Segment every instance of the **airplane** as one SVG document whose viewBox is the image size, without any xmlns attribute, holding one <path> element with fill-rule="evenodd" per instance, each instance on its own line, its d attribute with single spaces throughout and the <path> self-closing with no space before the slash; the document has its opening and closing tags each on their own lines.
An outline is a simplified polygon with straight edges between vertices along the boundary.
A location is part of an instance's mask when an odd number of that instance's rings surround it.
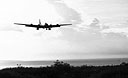
<svg viewBox="0 0 128 78">
<path fill-rule="evenodd" d="M 51 25 L 53 24 L 48 25 L 48 23 L 46 23 L 43 25 L 42 26 L 41 22 L 39 18 L 39 24 L 38 25 L 28 24 L 15 23 L 13 24 L 20 25 L 25 25 L 27 27 L 34 27 L 38 30 L 41 28 L 48 30 L 51 30 L 51 28 L 64 26 L 71 25 L 73 24 L 61 24 Z"/>
</svg>

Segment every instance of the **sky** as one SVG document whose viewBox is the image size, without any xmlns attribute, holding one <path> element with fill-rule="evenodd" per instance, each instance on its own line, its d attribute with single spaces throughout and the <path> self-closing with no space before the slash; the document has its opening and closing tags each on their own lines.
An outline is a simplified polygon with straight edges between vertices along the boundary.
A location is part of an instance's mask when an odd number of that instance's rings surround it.
<svg viewBox="0 0 128 78">
<path fill-rule="evenodd" d="M 128 0 L 1 0 L 0 3 L 0 60 L 45 60 L 68 59 L 87 59 L 108 58 L 124 58 L 128 57 L 128 14 Z M 30 28 L 23 26 L 14 25 L 14 23 L 38 24 L 38 22 L 40 18 L 43 25 L 46 22 L 50 24 L 65 23 L 69 23 L 74 24 L 66 27 L 54 28 L 50 31 L 42 29 L 38 30 L 34 28 Z"/>
</svg>

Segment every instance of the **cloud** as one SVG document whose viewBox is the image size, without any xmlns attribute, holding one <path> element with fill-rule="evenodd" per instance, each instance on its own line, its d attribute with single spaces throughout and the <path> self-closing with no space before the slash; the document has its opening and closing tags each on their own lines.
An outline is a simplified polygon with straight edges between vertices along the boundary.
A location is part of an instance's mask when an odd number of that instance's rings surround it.
<svg viewBox="0 0 128 78">
<path fill-rule="evenodd" d="M 126 28 L 112 28 L 104 30 L 101 32 L 108 33 L 112 32 L 115 33 L 128 33 L 128 28 L 124 27 Z"/>
<path fill-rule="evenodd" d="M 93 34 L 93 32 L 89 30 L 81 32 L 77 32 L 76 30 L 68 28 L 64 28 L 59 30 L 43 31 L 42 30 L 37 32 L 37 31 L 34 30 L 29 32 L 27 31 L 31 29 L 27 29 L 25 32 L 9 31 L 1 31 L 0 35 L 1 37 L 0 41 L 1 45 L 0 46 L 2 49 L 0 49 L 1 53 L 1 59 L 7 59 L 8 56 L 11 59 L 30 60 L 34 60 L 49 59 L 77 59 L 94 58 L 108 58 L 121 57 L 128 56 L 128 52 L 127 54 L 128 48 L 127 49 L 128 43 L 128 41 L 126 37 L 123 37 L 117 33 L 117 34 L 110 35 L 109 39 L 108 37 L 103 38 L 101 34 L 99 33 Z M 40 31 L 42 35 L 38 36 L 34 36 L 39 33 Z M 19 55 L 20 53 L 20 57 Z M 6 55 L 7 57 L 5 57 Z M 33 32 L 34 31 L 36 32 Z M 114 36 L 116 37 L 113 37 Z M 17 57 L 14 57 L 15 56 Z"/>
<path fill-rule="evenodd" d="M 101 31 L 101 33 L 108 34 L 115 33 L 116 34 L 120 34 L 120 35 L 128 37 L 128 27 L 124 27 L 126 28 L 112 28 L 106 29 Z"/>
<path fill-rule="evenodd" d="M 58 46 L 61 46 L 59 50 L 61 53 L 58 52 L 57 54 L 61 57 L 66 58 L 91 58 L 89 57 L 94 58 L 103 57 L 101 58 L 108 57 L 106 58 L 113 57 L 111 58 L 117 57 L 121 57 L 128 56 L 128 52 L 127 54 L 128 48 L 125 46 L 128 46 L 128 42 L 127 38 L 124 34 L 126 34 L 127 33 L 126 31 L 128 30 L 125 30 L 125 33 L 124 33 L 124 29 L 119 29 L 121 28 L 115 29 L 113 29 L 109 26 L 103 25 L 98 18 L 94 18 L 90 24 L 88 25 L 81 25 L 82 22 L 83 24 L 83 20 L 81 18 L 81 14 L 79 13 L 75 10 L 66 5 L 62 0 L 47 0 L 48 2 L 54 6 L 56 11 L 64 20 L 63 22 L 73 23 L 74 24 L 79 31 L 83 31 L 82 32 L 78 32 L 75 30 L 71 28 L 63 28 L 63 30 L 59 29 L 61 30 L 61 36 L 57 37 L 57 40 L 59 40 L 61 45 L 58 44 Z M 54 53 L 50 54 L 53 55 L 57 57 Z M 112 32 L 109 31 L 112 29 L 112 31 Z M 67 44 L 63 44 L 63 42 L 65 43 Z M 79 25 L 80 26 L 77 26 L 75 25 Z M 57 51 L 57 49 L 55 50 Z"/>
<path fill-rule="evenodd" d="M 112 28 L 100 29 L 102 30 L 96 30 L 97 28 L 93 27 L 95 28 L 86 29 L 84 32 L 84 30 L 81 32 L 77 32 L 76 30 L 70 29 L 64 29 L 62 30 L 66 32 L 62 32 L 63 36 L 62 35 L 60 39 L 64 40 L 69 42 L 70 46 L 72 46 L 71 51 L 70 49 L 69 55 L 74 56 L 72 57 L 85 58 L 91 58 L 89 57 L 94 58 L 90 56 L 95 56 L 96 58 L 100 57 L 104 58 L 105 57 L 111 58 L 115 57 L 119 57 L 128 56 L 128 52 L 127 54 L 128 48 L 125 46 L 128 46 L 128 39 L 125 34 L 127 33 L 127 28 L 121 29 L 122 28 L 119 28 L 115 30 L 114 31 L 114 28 L 112 32 L 108 31 L 109 30 Z M 123 30 L 125 29 L 125 31 Z"/>
<path fill-rule="evenodd" d="M 99 26 L 100 22 L 97 18 L 94 18 L 94 20 L 92 22 L 89 26 L 89 27 L 93 28 L 97 29 L 95 28 L 100 29 L 100 24 Z"/>
<path fill-rule="evenodd" d="M 0 48 L 1 46 L 0 53 L 1 51 L 0 58 L 3 59 L 23 59 L 27 60 L 27 59 L 31 60 L 54 59 L 74 59 L 97 58 L 102 57 L 102 58 L 106 57 L 108 58 L 113 57 L 111 58 L 117 57 L 121 57 L 128 56 L 128 52 L 127 54 L 128 48 L 127 49 L 128 44 L 128 40 L 126 36 L 128 32 L 128 28 L 111 28 L 111 26 L 108 26 L 108 28 L 104 28 L 99 19 L 95 18 L 92 21 L 89 25 L 81 25 L 82 22 L 80 13 L 66 5 L 63 1 L 59 0 L 47 0 L 48 2 L 54 6 L 57 13 L 62 17 L 64 21 L 62 22 L 72 23 L 75 27 L 75 28 L 79 30 L 79 32 L 73 29 L 74 27 L 73 28 L 65 28 L 53 29 L 50 31 L 46 31 L 40 30 L 38 31 L 32 28 L 26 28 L 26 26 L 23 30 L 23 32 L 18 32 L 16 31 L 21 31 L 21 29 L 17 27 L 13 26 L 9 26 L 1 28 L 2 31 L 0 33 L 1 38 L 0 41 Z M 79 26 L 75 26 L 77 25 L 79 25 Z"/>
<path fill-rule="evenodd" d="M 62 17 L 64 21 L 62 22 L 70 23 L 74 24 L 72 25 L 80 24 L 82 21 L 81 17 L 79 13 L 73 9 L 69 7 L 63 2 L 61 1 L 63 0 L 45 0 L 47 1 L 54 6 L 55 9 L 58 14 Z"/>
<path fill-rule="evenodd" d="M 121 38 L 127 38 L 128 36 L 128 26 L 127 28 L 126 23 L 124 23 L 118 24 L 113 26 L 112 24 L 112 26 L 106 23 L 104 24 L 101 23 L 99 19 L 95 18 L 93 18 L 95 19 L 91 21 L 93 22 L 88 25 L 83 25 L 79 26 L 79 31 L 83 31 L 81 32 L 87 31 L 94 34 L 98 34 L 103 37 L 110 38 L 118 38 L 116 37 Z"/>
</svg>

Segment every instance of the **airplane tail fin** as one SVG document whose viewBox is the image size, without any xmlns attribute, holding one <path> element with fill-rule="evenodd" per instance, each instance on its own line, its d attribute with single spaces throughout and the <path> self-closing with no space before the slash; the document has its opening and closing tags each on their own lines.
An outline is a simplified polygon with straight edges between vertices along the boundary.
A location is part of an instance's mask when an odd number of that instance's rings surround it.
<svg viewBox="0 0 128 78">
<path fill-rule="evenodd" d="M 39 18 L 39 25 L 41 25 L 41 22 Z"/>
</svg>

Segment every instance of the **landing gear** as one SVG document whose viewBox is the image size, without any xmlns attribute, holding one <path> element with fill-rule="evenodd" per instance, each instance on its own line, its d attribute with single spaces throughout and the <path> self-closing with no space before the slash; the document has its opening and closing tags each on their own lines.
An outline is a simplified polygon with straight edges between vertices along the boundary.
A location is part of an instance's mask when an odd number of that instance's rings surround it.
<svg viewBox="0 0 128 78">
<path fill-rule="evenodd" d="M 39 27 L 37 27 L 37 30 L 39 30 Z"/>
<path fill-rule="evenodd" d="M 48 28 L 48 30 L 51 30 L 51 28 Z"/>
</svg>

